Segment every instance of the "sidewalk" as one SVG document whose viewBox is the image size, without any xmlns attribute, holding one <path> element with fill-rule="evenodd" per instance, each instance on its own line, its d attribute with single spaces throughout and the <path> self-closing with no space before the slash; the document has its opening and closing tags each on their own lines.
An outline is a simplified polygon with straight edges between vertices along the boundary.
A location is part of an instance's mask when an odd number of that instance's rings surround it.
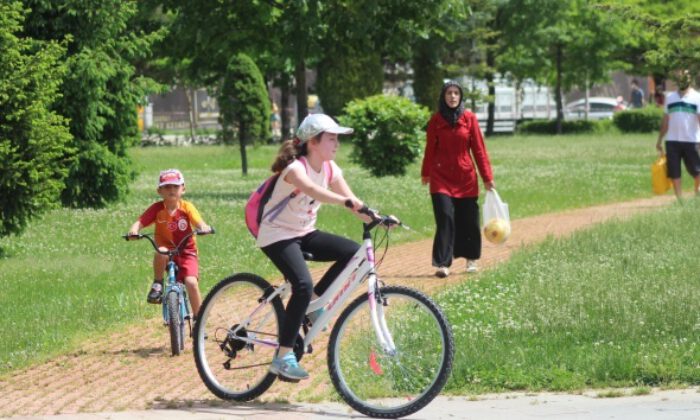
<svg viewBox="0 0 700 420">
<path fill-rule="evenodd" d="M 466 397 L 438 397 L 426 408 L 405 419 L 447 420 L 462 419 L 497 420 L 553 418 L 558 420 L 581 419 L 610 419 L 649 420 L 654 419 L 695 420 L 700 419 L 700 388 L 692 388 L 684 390 L 657 390 L 648 395 L 611 398 L 598 398 L 594 392 L 578 395 L 543 393 L 538 395 L 515 393 L 480 396 L 475 402 Z M 26 417 L 26 419 L 60 419 L 93 420 L 107 419 L 120 420 L 147 419 L 181 419 L 276 420 L 282 418 L 286 420 L 317 420 L 366 418 L 345 405 L 337 403 L 287 405 L 273 404 L 226 404 L 220 407 L 193 407 L 189 409 L 134 411 L 91 414 L 75 414 L 54 416 Z"/>
</svg>

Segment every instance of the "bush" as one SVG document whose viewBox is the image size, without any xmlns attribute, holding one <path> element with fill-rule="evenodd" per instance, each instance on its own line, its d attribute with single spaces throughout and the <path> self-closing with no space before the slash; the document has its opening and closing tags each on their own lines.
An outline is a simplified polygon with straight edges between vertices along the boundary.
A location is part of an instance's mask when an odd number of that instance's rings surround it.
<svg viewBox="0 0 700 420">
<path fill-rule="evenodd" d="M 562 134 L 568 134 L 591 133 L 605 131 L 606 121 L 580 120 L 576 120 L 574 121 L 562 121 Z M 522 122 L 518 125 L 517 130 L 519 133 L 526 134 L 549 134 L 553 135 L 557 134 L 556 125 L 556 120 L 531 120 Z"/>
<path fill-rule="evenodd" d="M 663 109 L 655 106 L 650 106 L 642 108 L 627 110 L 618 112 L 614 115 L 613 119 L 615 126 L 619 128 L 622 132 L 629 133 L 641 132 L 644 133 L 655 132 L 660 129 L 660 123 L 663 117 L 664 113 Z"/>
<path fill-rule="evenodd" d="M 351 158 L 364 168 L 370 171 L 373 176 L 402 175 L 406 174 L 406 167 L 417 159 L 421 154 L 425 137 L 424 129 L 430 116 L 429 110 L 412 102 L 406 98 L 393 96 L 375 95 L 362 100 L 356 100 L 349 103 L 344 110 L 345 114 L 340 117 L 341 124 L 354 128 L 354 133 L 351 138 L 354 145 Z"/>
<path fill-rule="evenodd" d="M 94 208 L 103 208 L 110 202 L 117 201 L 128 192 L 129 183 L 134 179 L 135 174 L 131 167 L 131 162 L 128 157 L 121 157 L 111 151 L 105 146 L 95 142 L 91 142 L 84 145 L 76 157 L 77 163 L 71 167 L 68 178 L 64 181 L 66 187 L 60 195 L 65 206 L 78 207 L 86 206 Z M 89 184 L 89 188 L 84 187 Z"/>
</svg>

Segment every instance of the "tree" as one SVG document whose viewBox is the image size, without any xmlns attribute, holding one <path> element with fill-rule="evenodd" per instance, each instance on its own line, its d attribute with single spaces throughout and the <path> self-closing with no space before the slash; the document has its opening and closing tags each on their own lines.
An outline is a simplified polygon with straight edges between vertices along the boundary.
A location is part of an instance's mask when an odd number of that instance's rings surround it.
<svg viewBox="0 0 700 420">
<path fill-rule="evenodd" d="M 150 46 L 160 33 L 147 34 L 132 31 L 129 24 L 137 11 L 137 3 L 114 0 L 93 0 L 88 8 L 82 0 L 68 0 L 59 3 L 47 0 L 27 0 L 23 3 L 32 9 L 25 23 L 24 34 L 36 39 L 64 41 L 67 47 L 66 65 L 67 73 L 61 87 L 61 98 L 54 108 L 70 121 L 69 126 L 73 139 L 70 145 L 76 153 L 61 197 L 64 205 L 75 207 L 101 207 L 124 196 L 133 176 L 126 150 L 138 141 L 136 108 L 145 96 L 147 81 L 136 76 L 132 61 L 149 53 Z"/>
<path fill-rule="evenodd" d="M 2 215 L 0 223 L 0 237 L 20 233 L 31 219 L 57 205 L 69 162 L 65 160 L 66 146 L 71 139 L 66 120 L 50 109 L 59 98 L 59 88 L 66 69 L 60 62 L 65 51 L 57 42 L 42 42 L 19 36 L 26 13 L 19 2 L 1 2 L 0 7 L 0 108 L 0 188 L 0 208 Z"/>
<path fill-rule="evenodd" d="M 414 45 L 414 50 L 411 64 L 414 72 L 413 87 L 417 103 L 427 107 L 432 110 L 437 110 L 437 96 L 441 90 L 442 86 L 444 82 L 445 72 L 442 66 L 443 42 L 437 38 L 431 38 L 429 39 L 419 39 Z"/>
<path fill-rule="evenodd" d="M 561 133 L 563 117 L 563 92 L 575 86 L 587 87 L 595 83 L 608 81 L 610 70 L 623 66 L 614 58 L 626 34 L 616 20 L 606 15 L 594 6 L 593 2 L 586 0 L 511 0 L 504 9 L 504 40 L 507 47 L 500 64 L 519 79 L 528 78 L 545 82 L 554 87 L 557 112 L 557 133 Z"/>
<path fill-rule="evenodd" d="M 351 48 L 342 48 L 340 54 L 329 54 L 318 66 L 317 90 L 325 113 L 332 115 L 339 115 L 346 104 L 354 99 L 363 98 L 381 93 L 383 77 L 383 67 L 379 56 L 376 52 L 362 51 L 356 51 Z"/>
<path fill-rule="evenodd" d="M 270 104 L 267 94 L 267 90 L 260 71 L 251 58 L 244 54 L 240 53 L 231 58 L 228 68 L 218 95 L 222 124 L 225 131 L 231 130 L 232 126 L 237 126 L 242 163 L 242 174 L 247 176 L 247 162 L 246 145 L 270 137 Z"/>
<path fill-rule="evenodd" d="M 604 4 L 599 9 L 613 12 L 620 22 L 626 22 L 629 35 L 628 42 L 622 50 L 621 57 L 632 64 L 634 69 L 641 73 L 651 73 L 657 81 L 666 77 L 674 70 L 683 69 L 690 70 L 692 74 L 700 75 L 700 12 L 700 3 L 690 0 L 679 0 L 672 2 L 657 0 L 644 0 L 631 2 Z"/>
</svg>

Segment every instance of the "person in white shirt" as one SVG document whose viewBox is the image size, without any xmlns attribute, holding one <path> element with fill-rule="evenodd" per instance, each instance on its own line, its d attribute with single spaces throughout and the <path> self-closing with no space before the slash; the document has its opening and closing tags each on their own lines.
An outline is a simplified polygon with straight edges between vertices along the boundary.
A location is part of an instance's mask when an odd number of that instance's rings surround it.
<svg viewBox="0 0 700 420">
<path fill-rule="evenodd" d="M 360 245 L 349 239 L 315 229 L 316 215 L 322 202 L 347 206 L 351 202 L 353 211 L 362 221 L 369 222 L 368 218 L 357 213 L 364 205 L 353 193 L 343 177 L 343 171 L 333 162 L 339 145 L 338 134 L 352 134 L 352 128 L 341 127 L 329 116 L 322 114 L 311 114 L 304 119 L 297 131 L 297 138 L 284 142 L 272 167 L 272 171 L 280 174 L 271 196 L 264 209 L 257 240 L 257 244 L 291 284 L 292 291 L 279 337 L 279 348 L 270 367 L 270 371 L 289 380 L 295 381 L 308 378 L 308 374 L 299 364 L 292 349 L 311 299 L 322 295 L 358 250 Z M 315 287 L 302 253 L 311 253 L 316 261 L 335 261 Z M 307 316 L 313 322 L 320 314 L 321 309 Z M 286 203 L 282 201 L 290 197 Z M 282 207 L 275 203 L 283 203 Z"/>
<path fill-rule="evenodd" d="M 700 94 L 690 86 L 693 78 L 689 71 L 685 70 L 677 73 L 674 78 L 678 86 L 678 90 L 667 94 L 664 109 L 664 113 L 656 145 L 657 150 L 660 156 L 665 152 L 661 142 L 665 139 L 665 149 L 667 158 L 668 176 L 672 181 L 676 197 L 680 200 L 682 195 L 681 184 L 681 159 L 685 165 L 687 171 L 694 179 L 694 190 L 696 195 L 700 194 Z"/>
</svg>

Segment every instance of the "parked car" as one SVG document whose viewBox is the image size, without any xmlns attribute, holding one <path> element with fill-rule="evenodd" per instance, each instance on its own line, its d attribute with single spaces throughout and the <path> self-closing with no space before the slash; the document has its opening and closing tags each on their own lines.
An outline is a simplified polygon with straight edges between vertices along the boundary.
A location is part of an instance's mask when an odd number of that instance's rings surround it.
<svg viewBox="0 0 700 420">
<path fill-rule="evenodd" d="M 588 102 L 589 107 L 588 118 L 589 120 L 612 119 L 614 113 L 618 111 L 626 108 L 626 104 L 621 98 L 599 97 L 589 97 Z M 585 118 L 585 98 L 583 98 L 565 105 L 565 118 L 568 120 L 576 120 Z"/>
</svg>

